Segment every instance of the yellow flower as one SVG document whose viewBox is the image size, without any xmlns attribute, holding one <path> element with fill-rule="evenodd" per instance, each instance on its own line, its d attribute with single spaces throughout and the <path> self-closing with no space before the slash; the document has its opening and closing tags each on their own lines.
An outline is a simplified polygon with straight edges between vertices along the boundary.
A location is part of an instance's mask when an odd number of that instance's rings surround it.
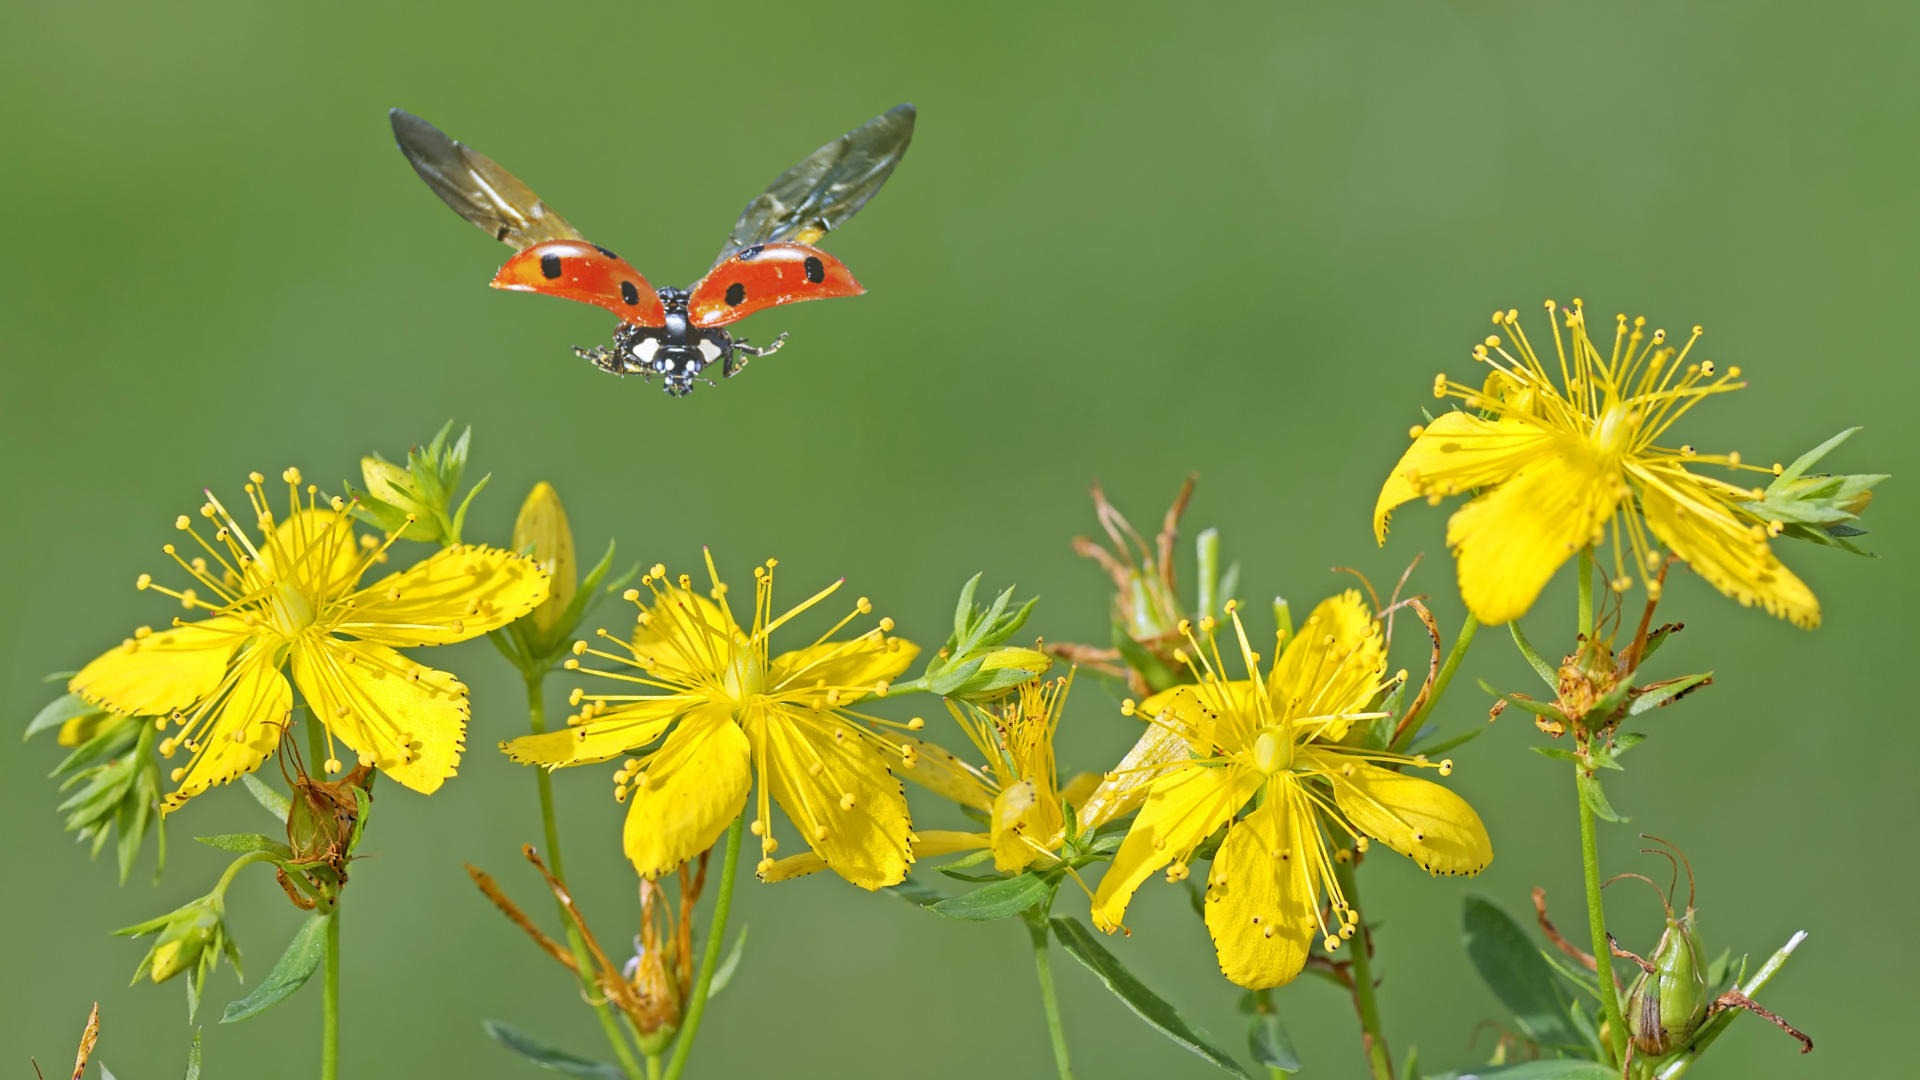
<svg viewBox="0 0 1920 1080">
<path fill-rule="evenodd" d="M 902 881 L 914 854 L 904 793 L 888 766 L 902 757 L 902 744 L 875 730 L 886 722 L 854 713 L 848 706 L 880 690 L 910 664 L 918 649 L 891 635 L 891 619 L 847 641 L 829 640 L 856 617 L 872 613 L 866 599 L 809 647 L 776 655 L 769 650 L 771 633 L 838 590 L 836 583 L 780 615 L 772 609 L 773 560 L 755 569 L 756 593 L 750 631 L 736 623 L 709 554 L 710 599 L 696 594 L 686 574 L 671 583 L 658 565 L 625 597 L 639 607 L 639 628 L 630 644 L 601 630 L 600 637 L 623 649 L 618 653 L 575 645 L 575 655 L 590 655 L 618 666 L 616 670 L 583 669 L 576 658 L 566 666 L 632 686 L 632 692 L 588 694 L 576 688 L 568 730 L 514 739 L 502 747 L 516 761 L 552 768 L 603 761 L 664 739 L 658 748 L 625 764 L 616 775 L 616 797 L 630 802 L 623 847 L 640 875 L 654 879 L 710 847 L 744 808 L 758 771 L 758 797 L 751 829 L 762 844 L 761 874 L 772 868 L 778 845 L 770 822 L 769 799 L 777 800 L 815 854 L 848 881 L 871 890 Z"/>
<path fill-rule="evenodd" d="M 264 477 L 255 472 L 246 488 L 258 544 L 211 492 L 199 511 L 214 530 L 209 541 L 185 514 L 175 522 L 205 554 L 187 558 L 170 543 L 163 549 L 204 588 L 173 592 L 141 574 L 137 587 L 165 594 L 208 617 L 155 633 L 146 628 L 83 668 L 69 683 L 70 691 L 113 712 L 173 719 L 179 729 L 158 744 L 165 757 L 186 749 L 189 763 L 171 771 L 178 788 L 163 804 L 173 810 L 197 793 L 254 769 L 273 751 L 289 718 L 294 697 L 285 672 L 333 739 L 408 788 L 431 793 L 457 770 L 468 712 L 467 689 L 450 674 L 415 664 L 395 648 L 449 643 L 479 636 L 524 615 L 547 596 L 547 576 L 526 558 L 483 547 L 454 547 L 362 588 L 358 582 L 394 541 L 356 540 L 347 504 L 336 498 L 324 506 L 296 469 L 287 469 L 288 515 L 278 521 L 269 506 Z M 330 753 L 327 772 L 341 771 L 339 757 Z"/>
<path fill-rule="evenodd" d="M 1366 708 L 1400 677 L 1383 680 L 1386 661 L 1381 629 L 1353 590 L 1321 602 L 1263 680 L 1236 610 L 1227 607 L 1248 679 L 1226 682 L 1210 617 L 1199 626 L 1205 645 L 1184 627 L 1193 655 L 1181 655 L 1199 681 L 1158 694 L 1135 709 L 1184 739 L 1191 756 L 1159 768 L 1149 794 L 1093 899 L 1092 917 L 1107 932 L 1118 928 L 1137 886 L 1163 866 L 1170 881 L 1184 880 L 1195 849 L 1224 824 L 1228 829 L 1211 863 L 1206 890 L 1206 920 L 1224 974 L 1242 987 L 1261 988 L 1286 983 L 1302 970 L 1316 935 L 1335 949 L 1359 922 L 1336 880 L 1335 863 L 1350 843 L 1364 851 L 1371 836 L 1435 874 L 1473 874 L 1491 862 L 1491 843 L 1478 816 L 1464 800 L 1440 785 L 1395 770 L 1430 766 L 1446 776 L 1452 764 L 1372 751 L 1346 741 L 1356 722 L 1379 717 Z"/>
<path fill-rule="evenodd" d="M 1702 333 L 1698 326 L 1679 350 L 1668 344 L 1664 329 L 1646 333 L 1644 319 L 1619 316 L 1611 355 L 1602 355 L 1587 334 L 1581 302 L 1562 312 L 1568 337 L 1554 324 L 1557 379 L 1531 347 L 1513 310 L 1495 313 L 1493 322 L 1507 329 L 1512 350 L 1495 334 L 1473 349 L 1474 358 L 1494 368 L 1481 390 L 1436 377 L 1435 397 L 1459 397 L 1471 411 L 1448 411 L 1421 429 L 1381 490 L 1374 515 L 1375 535 L 1383 544 L 1390 510 L 1418 496 L 1436 503 L 1444 497 L 1486 489 L 1449 519 L 1447 543 L 1457 557 L 1460 588 L 1468 608 L 1485 623 L 1503 623 L 1523 615 L 1558 568 L 1580 550 L 1612 540 L 1611 585 L 1624 592 L 1639 575 L 1658 599 L 1656 539 L 1723 593 L 1805 627 L 1818 625 L 1819 604 L 1809 588 L 1776 559 L 1767 541 L 1784 527 L 1742 507 L 1765 492 L 1691 472 L 1690 463 L 1761 472 L 1734 453 L 1710 455 L 1655 445 L 1681 416 L 1706 397 L 1742 388 L 1739 368 L 1686 360 Z"/>
</svg>

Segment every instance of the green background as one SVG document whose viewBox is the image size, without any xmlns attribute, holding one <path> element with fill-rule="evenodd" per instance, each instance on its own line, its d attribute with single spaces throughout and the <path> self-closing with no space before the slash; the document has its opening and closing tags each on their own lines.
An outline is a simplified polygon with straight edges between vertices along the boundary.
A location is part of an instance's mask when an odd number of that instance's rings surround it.
<svg viewBox="0 0 1920 1080">
<path fill-rule="evenodd" d="M 11 5 L 0 16 L 0 192 L 10 245 L 0 267 L 6 530 L 0 700 L 21 725 L 51 692 L 38 683 L 170 612 L 129 587 L 205 484 L 231 496 L 249 468 L 344 479 L 365 451 L 398 455 L 449 417 L 475 425 L 475 470 L 494 474 L 469 535 L 501 539 L 531 482 L 558 483 L 585 551 L 616 536 L 623 556 L 692 570 L 702 543 L 743 583 L 752 561 L 777 554 L 789 600 L 843 574 L 908 634 L 937 644 L 957 586 L 974 571 L 1045 595 L 1033 629 L 1053 640 L 1104 639 L 1105 580 L 1067 546 L 1094 525 L 1084 490 L 1097 477 L 1144 528 L 1190 470 L 1202 476 L 1190 526 L 1220 525 L 1249 599 L 1286 594 L 1301 611 L 1360 569 L 1382 584 L 1424 550 L 1416 580 L 1452 627 L 1460 614 L 1437 511 L 1410 506 L 1384 552 L 1367 531 L 1374 496 L 1442 366 L 1459 376 L 1491 310 L 1553 297 L 1709 329 L 1704 356 L 1745 365 L 1753 387 L 1689 417 L 1686 440 L 1784 460 L 1845 425 L 1868 426 L 1830 465 L 1902 473 L 1872 512 L 1874 561 L 1800 547 L 1782 553 L 1821 593 L 1827 626 L 1808 634 L 1681 581 L 1666 612 L 1690 627 L 1660 660 L 1666 674 L 1712 667 L 1716 686 L 1646 725 L 1654 736 L 1609 791 L 1634 824 L 1605 834 L 1607 869 L 1648 869 L 1631 829 L 1668 835 L 1693 855 L 1708 943 L 1765 954 L 1800 927 L 1812 938 L 1763 999 L 1818 1040 L 1813 1057 L 1756 1021 L 1741 1020 L 1696 1076 L 1886 1076 L 1912 1023 L 1915 889 L 1911 621 L 1911 353 L 1916 95 L 1908 52 L 1920 19 L 1902 4 L 646 4 L 270 5 Z M 871 294 L 755 317 L 750 337 L 793 331 L 787 351 L 682 402 L 590 370 L 566 346 L 602 341 L 604 314 L 484 288 L 505 251 L 447 213 L 393 151 L 384 111 L 403 104 L 509 165 L 586 231 L 665 284 L 697 275 L 748 195 L 824 140 L 902 99 L 922 109 L 916 145 L 884 195 L 832 242 Z M 488 749 L 523 724 L 516 683 L 478 643 L 431 653 L 474 687 L 472 745 L 459 779 L 431 800 L 385 786 L 346 910 L 345 1076 L 530 1076 L 477 1028 L 497 1016 L 593 1054 L 599 1034 L 564 977 L 481 902 L 459 864 L 486 865 L 537 914 L 551 914 L 515 849 L 536 836 L 531 776 Z M 824 877 L 779 887 L 742 883 L 751 948 L 695 1052 L 701 1076 L 1045 1076 L 1047 1048 L 1021 929 L 949 923 Z M 0 900 L 0 1071 L 59 1070 L 95 997 L 106 1019 L 100 1056 L 125 1080 L 178 1075 L 188 1037 L 180 987 L 125 986 L 143 947 L 106 934 L 202 893 L 223 859 L 188 839 L 264 823 L 237 789 L 200 799 L 174 818 L 167 876 L 122 887 L 60 832 L 43 739 L 0 758 L 7 886 Z M 1453 781 L 1488 820 L 1499 856 L 1478 881 L 1434 880 L 1390 855 L 1369 864 L 1367 914 L 1382 924 L 1383 1004 L 1396 1056 L 1416 1042 L 1428 1067 L 1468 1064 L 1492 1045 L 1496 1004 L 1466 970 L 1457 927 L 1462 896 L 1482 892 L 1519 911 L 1536 882 L 1578 924 L 1576 834 L 1570 780 L 1514 715 L 1463 753 Z M 1237 1051 L 1234 998 L 1178 891 L 1147 886 L 1117 952 Z M 609 942 L 623 941 L 635 910 L 604 768 L 557 776 L 579 896 Z M 1063 955 L 1066 1023 L 1082 1076 L 1207 1076 L 1209 1068 L 1154 1036 Z M 262 1018 L 206 1032 L 210 1076 L 309 1075 L 317 1042 L 312 988 Z M 1315 1075 L 1361 1073 L 1351 1005 L 1312 980 L 1282 994 L 1283 1013 Z M 1103 768 L 1132 736 L 1104 689 L 1085 679 L 1061 735 L 1067 768 Z M 298 921 L 267 874 L 236 885 L 231 918 L 257 980 Z M 1451 729 L 1485 723 L 1474 675 L 1519 689 L 1529 680 L 1498 633 L 1486 635 L 1441 718 Z M 1651 946 L 1658 907 L 1636 886 L 1609 895 L 1623 942 Z M 1569 644 L 1565 574 L 1529 626 L 1544 650 Z M 203 1020 L 240 992 L 222 970 Z"/>
</svg>

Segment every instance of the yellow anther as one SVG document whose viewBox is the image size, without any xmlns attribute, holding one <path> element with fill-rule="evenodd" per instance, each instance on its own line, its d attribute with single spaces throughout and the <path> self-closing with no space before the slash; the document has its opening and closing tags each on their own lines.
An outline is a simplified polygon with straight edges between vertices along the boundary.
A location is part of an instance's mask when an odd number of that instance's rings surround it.
<svg viewBox="0 0 1920 1080">
<path fill-rule="evenodd" d="M 850 792 L 842 793 L 839 804 L 843 811 L 850 811 L 856 806 L 856 798 L 854 794 Z"/>
<path fill-rule="evenodd" d="M 149 589 L 152 584 L 152 578 L 150 574 L 142 573 L 136 579 L 136 589 L 142 591 Z"/>
<path fill-rule="evenodd" d="M 177 516 L 174 523 L 177 530 L 186 531 L 190 529 L 191 525 L 190 518 L 186 515 L 182 514 Z"/>
</svg>

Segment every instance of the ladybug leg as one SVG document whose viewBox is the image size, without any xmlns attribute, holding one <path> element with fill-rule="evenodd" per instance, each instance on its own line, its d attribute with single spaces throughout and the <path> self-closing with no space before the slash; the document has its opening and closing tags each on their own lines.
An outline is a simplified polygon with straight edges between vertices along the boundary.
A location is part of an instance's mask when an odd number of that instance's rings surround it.
<svg viewBox="0 0 1920 1080">
<path fill-rule="evenodd" d="M 605 346 L 597 346 L 591 349 L 575 346 L 573 350 L 577 356 L 588 361 L 602 370 L 615 374 L 626 374 L 627 372 L 617 353 Z"/>
<path fill-rule="evenodd" d="M 768 345 L 763 347 L 754 346 L 743 340 L 736 340 L 733 344 L 734 350 L 744 354 L 749 357 L 759 357 L 766 356 L 778 351 L 784 344 L 788 337 L 789 333 L 783 332 Z M 740 366 L 744 366 L 743 360 Z"/>
</svg>

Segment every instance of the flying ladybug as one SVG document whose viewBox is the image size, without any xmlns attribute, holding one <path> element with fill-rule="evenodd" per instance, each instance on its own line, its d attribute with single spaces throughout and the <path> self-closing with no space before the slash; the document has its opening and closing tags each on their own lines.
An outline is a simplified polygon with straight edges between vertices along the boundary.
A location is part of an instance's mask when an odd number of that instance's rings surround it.
<svg viewBox="0 0 1920 1080">
<path fill-rule="evenodd" d="M 882 187 L 910 145 L 916 115 L 914 106 L 903 103 L 824 145 L 776 178 L 739 216 L 712 268 L 689 288 L 654 287 L 624 259 L 585 238 L 521 181 L 489 158 L 451 138 L 426 121 L 396 107 L 389 114 L 399 148 L 426 184 L 459 215 L 517 251 L 491 279 L 494 288 L 546 294 L 607 308 L 621 318 L 611 345 L 573 351 L 609 373 L 660 377 L 669 396 L 686 396 L 696 380 L 716 385 L 701 373 L 716 362 L 728 378 L 745 366 L 746 358 L 769 355 L 785 343 L 785 332 L 761 348 L 733 336 L 724 328 L 754 312 L 799 301 L 858 295 L 865 291 L 842 262 L 814 244 L 861 209 Z"/>
</svg>

